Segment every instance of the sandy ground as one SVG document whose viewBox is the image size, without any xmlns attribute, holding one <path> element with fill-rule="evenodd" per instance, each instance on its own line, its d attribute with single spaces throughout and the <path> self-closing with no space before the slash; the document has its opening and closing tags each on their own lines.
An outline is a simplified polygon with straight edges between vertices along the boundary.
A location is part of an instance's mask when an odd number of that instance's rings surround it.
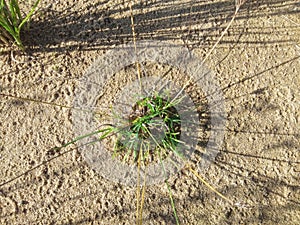
<svg viewBox="0 0 300 225">
<path fill-rule="evenodd" d="M 66 153 L 40 166 L 41 163 L 58 155 L 52 148 L 64 144 L 74 138 L 71 116 L 72 110 L 47 104 L 43 102 L 72 106 L 75 90 L 79 80 L 94 60 L 117 45 L 132 41 L 129 0 L 115 1 L 103 0 L 79 2 L 74 0 L 58 1 L 43 0 L 41 4 L 39 13 L 34 16 L 30 30 L 24 38 L 28 49 L 26 55 L 14 52 L 12 58 L 10 49 L 2 48 L 0 58 L 0 90 L 2 94 L 38 100 L 40 103 L 0 95 L 0 224 L 135 224 L 136 189 L 108 181 L 91 169 L 76 150 L 71 146 L 61 150 Z M 207 66 L 214 72 L 224 95 L 227 118 L 224 143 L 214 162 L 205 170 L 200 172 L 215 188 L 238 205 L 233 206 L 219 197 L 190 173 L 185 171 L 169 180 L 181 224 L 298 224 L 300 220 L 300 91 L 300 5 L 296 0 L 281 1 L 277 0 L 249 1 L 243 7 L 228 33 L 206 61 Z M 234 1 L 179 1 L 143 0 L 134 5 L 137 39 L 164 40 L 186 46 L 203 58 L 219 37 L 234 13 Z M 167 189 L 164 185 L 147 186 L 143 218 L 145 224 L 175 224 Z"/>
</svg>

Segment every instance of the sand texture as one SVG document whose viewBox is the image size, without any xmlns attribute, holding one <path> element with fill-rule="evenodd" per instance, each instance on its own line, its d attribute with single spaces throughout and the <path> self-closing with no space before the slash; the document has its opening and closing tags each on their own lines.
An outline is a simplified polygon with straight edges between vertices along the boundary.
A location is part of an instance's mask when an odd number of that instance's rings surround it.
<svg viewBox="0 0 300 225">
<path fill-rule="evenodd" d="M 127 186 L 107 180 L 88 165 L 74 144 L 57 151 L 52 149 L 74 139 L 73 110 L 59 105 L 72 107 L 79 82 L 94 61 L 111 49 L 133 41 L 131 26 L 129 0 L 61 1 L 42 0 L 30 24 L 30 30 L 23 33 L 24 43 L 27 47 L 26 53 L 21 53 L 10 47 L 1 47 L 0 60 L 0 224 L 12 225 L 31 224 L 104 224 L 136 224 L 136 187 Z M 184 170 L 169 180 L 180 223 L 192 225 L 205 224 L 276 224 L 297 225 L 300 220 L 300 25 L 300 4 L 295 0 L 267 0 L 263 1 L 249 0 L 242 8 L 226 34 L 204 63 L 212 71 L 224 97 L 224 106 L 227 115 L 223 143 L 214 161 L 199 173 L 219 191 L 232 201 L 235 205 L 222 199 L 200 181 L 189 170 Z M 171 0 L 143 0 L 133 3 L 136 37 L 137 41 L 148 40 L 159 40 L 186 47 L 201 59 L 205 57 L 230 21 L 235 10 L 234 1 L 224 0 Z M 146 188 L 143 216 L 143 224 L 175 224 L 174 217 L 166 184 L 155 184 Z M 120 79 L 115 79 L 104 95 L 104 102 L 109 102 L 124 85 L 124 71 L 120 71 Z M 154 68 L 157 73 L 164 73 L 167 68 L 149 65 L 150 70 Z M 26 1 L 24 11 L 33 1 Z M 196 155 L 192 163 L 198 164 Z"/>
</svg>

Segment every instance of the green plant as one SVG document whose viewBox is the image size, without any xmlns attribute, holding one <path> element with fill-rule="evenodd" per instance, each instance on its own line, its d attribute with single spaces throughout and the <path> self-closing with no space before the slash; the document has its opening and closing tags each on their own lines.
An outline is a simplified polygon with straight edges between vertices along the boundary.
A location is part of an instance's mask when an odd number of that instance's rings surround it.
<svg viewBox="0 0 300 225">
<path fill-rule="evenodd" d="M 0 0 L 0 39 L 3 43 L 8 44 L 11 42 L 15 42 L 18 47 L 24 51 L 24 47 L 21 38 L 21 34 L 20 34 L 23 27 L 29 20 L 32 16 L 37 7 L 38 3 L 39 5 L 40 0 L 37 0 L 32 7 L 27 15 L 23 16 L 21 12 L 18 0 Z"/>
<path fill-rule="evenodd" d="M 133 161 L 137 162 L 140 150 L 141 152 L 141 159 L 144 164 L 150 155 L 154 157 L 161 155 L 167 155 L 169 150 L 173 152 L 177 155 L 180 155 L 180 151 L 175 148 L 180 141 L 180 118 L 176 110 L 176 104 L 179 102 L 171 102 L 170 99 L 165 99 L 157 93 L 155 96 L 145 97 L 138 101 L 133 107 L 128 119 L 129 123 L 124 120 L 124 127 L 119 130 L 119 136 L 114 149 L 114 156 L 121 155 L 121 158 L 125 161 L 131 156 L 133 156 Z M 158 135 L 158 137 L 154 137 L 151 133 L 162 133 L 164 137 L 162 139 L 162 135 Z M 151 149 L 151 142 L 157 143 L 156 148 L 155 149 Z M 136 141 L 139 139 L 143 140 L 142 142 Z"/>
</svg>

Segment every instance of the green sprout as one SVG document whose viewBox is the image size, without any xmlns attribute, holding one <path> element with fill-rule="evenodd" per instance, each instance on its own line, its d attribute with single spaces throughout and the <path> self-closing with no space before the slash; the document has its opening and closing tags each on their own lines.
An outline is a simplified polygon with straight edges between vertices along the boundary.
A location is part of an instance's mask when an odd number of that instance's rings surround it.
<svg viewBox="0 0 300 225">
<path fill-rule="evenodd" d="M 38 4 L 39 4 L 40 0 L 37 0 L 27 15 L 23 16 L 22 15 L 19 5 L 18 0 L 0 0 L 0 41 L 5 44 L 15 43 L 21 50 L 25 50 L 21 39 L 21 31 L 26 22 L 28 22 L 31 17 L 36 9 Z"/>
</svg>

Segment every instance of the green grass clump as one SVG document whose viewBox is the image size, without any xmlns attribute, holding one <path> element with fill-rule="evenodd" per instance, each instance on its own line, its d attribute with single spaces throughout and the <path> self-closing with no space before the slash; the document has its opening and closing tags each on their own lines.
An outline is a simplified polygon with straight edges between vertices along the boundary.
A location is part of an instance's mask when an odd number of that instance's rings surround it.
<svg viewBox="0 0 300 225">
<path fill-rule="evenodd" d="M 29 12 L 29 13 L 23 16 L 20 9 L 19 5 L 18 0 L 0 0 L 0 41 L 5 44 L 15 43 L 20 49 L 24 50 L 24 48 L 20 35 L 20 33 L 25 23 L 29 21 L 37 7 L 38 3 L 39 5 L 40 0 L 37 0 Z"/>
<path fill-rule="evenodd" d="M 146 97 L 136 102 L 132 108 L 132 112 L 127 119 L 128 119 L 120 129 L 117 142 L 114 151 L 114 155 L 121 155 L 124 161 L 126 161 L 132 156 L 130 161 L 137 162 L 140 151 L 141 153 L 141 158 L 144 162 L 149 161 L 150 156 L 153 160 L 153 156 L 159 157 L 160 156 L 167 156 L 170 151 L 180 156 L 180 151 L 176 149 L 176 147 L 180 141 L 180 126 L 181 122 L 176 107 L 177 102 L 173 102 L 158 95 L 153 95 L 155 96 Z M 157 146 L 153 150 L 153 145 Z"/>
</svg>

